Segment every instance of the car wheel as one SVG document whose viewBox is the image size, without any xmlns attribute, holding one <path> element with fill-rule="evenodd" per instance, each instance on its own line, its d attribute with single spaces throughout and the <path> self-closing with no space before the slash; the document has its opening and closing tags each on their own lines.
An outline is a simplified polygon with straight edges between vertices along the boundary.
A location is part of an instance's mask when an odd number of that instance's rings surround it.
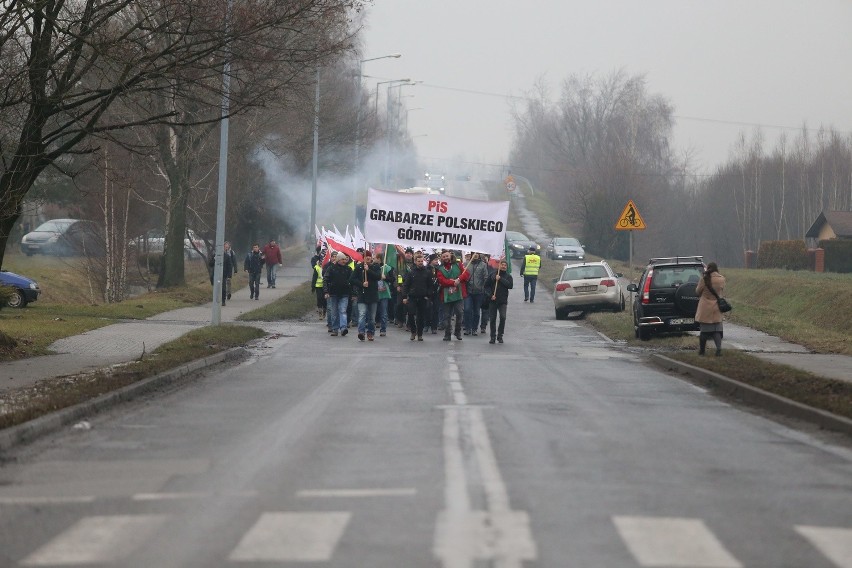
<svg viewBox="0 0 852 568">
<path fill-rule="evenodd" d="M 21 290 L 16 289 L 13 294 L 8 301 L 8 306 L 12 308 L 21 308 L 25 307 L 27 303 L 23 293 Z"/>
<path fill-rule="evenodd" d="M 650 340 L 652 334 L 650 328 L 646 327 L 639 327 L 638 332 L 639 340 L 646 341 Z"/>
<path fill-rule="evenodd" d="M 566 320 L 567 318 L 567 311 L 559 309 L 555 309 L 555 316 L 557 320 Z"/>
<path fill-rule="evenodd" d="M 614 310 L 614 312 L 619 313 L 624 311 L 626 306 L 625 299 L 623 295 L 622 295 L 620 299 L 620 302 L 618 306 Z"/>
<path fill-rule="evenodd" d="M 674 303 L 679 315 L 690 317 L 694 317 L 696 313 L 698 304 L 698 299 L 696 291 L 696 284 L 692 283 L 686 283 L 678 287 L 675 292 L 674 299 Z"/>
</svg>

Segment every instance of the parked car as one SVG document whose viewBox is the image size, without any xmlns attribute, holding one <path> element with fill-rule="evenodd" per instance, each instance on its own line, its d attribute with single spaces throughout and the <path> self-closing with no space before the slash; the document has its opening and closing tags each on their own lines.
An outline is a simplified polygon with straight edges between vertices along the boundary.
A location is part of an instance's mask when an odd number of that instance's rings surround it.
<svg viewBox="0 0 852 568">
<path fill-rule="evenodd" d="M 606 311 L 619 312 L 625 309 L 625 296 L 620 279 L 622 275 L 614 272 L 607 262 L 602 261 L 577 264 L 569 264 L 565 266 L 554 287 L 554 306 L 556 319 L 564 320 L 573 312 L 583 312 Z"/>
<path fill-rule="evenodd" d="M 634 331 L 637 338 L 648 341 L 653 334 L 673 332 L 696 331 L 700 328 L 694 319 L 697 310 L 698 298 L 696 286 L 703 274 L 705 267 L 702 256 L 654 258 L 650 260 L 641 277 L 638 284 L 628 284 L 627 290 L 636 294 L 633 304 Z"/>
<path fill-rule="evenodd" d="M 10 287 L 14 289 L 14 293 L 10 298 L 7 305 L 13 308 L 23 308 L 29 303 L 37 300 L 41 290 L 37 282 L 25 276 L 3 270 L 0 273 L 0 285 Z"/>
<path fill-rule="evenodd" d="M 133 250 L 144 253 L 160 253 L 164 252 L 165 234 L 161 229 L 150 229 L 144 234 L 137 237 L 129 242 L 128 246 Z M 187 236 L 184 240 L 184 256 L 188 259 L 205 257 L 204 252 L 206 248 L 204 241 L 197 236 L 192 229 L 187 229 Z"/>
<path fill-rule="evenodd" d="M 585 256 L 584 248 L 578 239 L 571 237 L 555 237 L 549 241 L 546 247 L 546 256 L 551 259 L 556 260 L 583 260 Z"/>
<path fill-rule="evenodd" d="M 105 251 L 103 231 L 92 221 L 73 219 L 55 219 L 42 224 L 34 230 L 23 236 L 20 245 L 21 251 L 28 256 L 40 253 L 61 256 L 103 256 Z"/>
<path fill-rule="evenodd" d="M 506 231 L 506 239 L 509 250 L 511 254 L 512 258 L 521 258 L 525 256 L 531 246 L 535 246 L 537 251 L 540 251 L 541 247 L 539 244 L 532 240 L 522 233 L 514 231 Z"/>
</svg>

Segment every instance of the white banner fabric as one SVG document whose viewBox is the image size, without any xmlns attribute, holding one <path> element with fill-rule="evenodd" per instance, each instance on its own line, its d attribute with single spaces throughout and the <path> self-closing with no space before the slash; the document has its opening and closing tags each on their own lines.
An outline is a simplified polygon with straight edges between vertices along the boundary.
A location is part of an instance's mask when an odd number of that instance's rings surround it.
<svg viewBox="0 0 852 568">
<path fill-rule="evenodd" d="M 504 241 L 509 208 L 509 201 L 483 201 L 432 194 L 414 194 L 380 190 L 369 188 L 368 193 L 364 235 L 369 242 L 396 244 L 417 249 L 447 249 L 487 253 L 498 257 L 504 254 Z"/>
</svg>

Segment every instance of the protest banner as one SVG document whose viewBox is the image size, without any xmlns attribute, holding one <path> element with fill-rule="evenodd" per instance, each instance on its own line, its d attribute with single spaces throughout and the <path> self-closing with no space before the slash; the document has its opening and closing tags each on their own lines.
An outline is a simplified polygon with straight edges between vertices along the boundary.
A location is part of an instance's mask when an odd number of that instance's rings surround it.
<svg viewBox="0 0 852 568">
<path fill-rule="evenodd" d="M 398 244 L 418 249 L 450 249 L 481 252 L 498 256 L 503 254 L 506 227 L 509 207 L 509 201 L 484 201 L 430 194 L 415 194 L 383 191 L 370 188 L 368 192 L 367 211 L 364 228 L 364 235 L 369 242 Z"/>
</svg>

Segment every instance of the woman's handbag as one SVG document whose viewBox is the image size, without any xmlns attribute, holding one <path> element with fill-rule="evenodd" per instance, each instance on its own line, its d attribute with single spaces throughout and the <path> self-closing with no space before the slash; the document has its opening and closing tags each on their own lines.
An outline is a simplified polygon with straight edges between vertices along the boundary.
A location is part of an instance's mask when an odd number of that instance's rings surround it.
<svg viewBox="0 0 852 568">
<path fill-rule="evenodd" d="M 716 297 L 719 309 L 721 313 L 726 313 L 732 311 L 732 305 L 724 298 L 720 297 L 712 287 L 713 286 L 707 286 L 708 290 Z"/>
</svg>

